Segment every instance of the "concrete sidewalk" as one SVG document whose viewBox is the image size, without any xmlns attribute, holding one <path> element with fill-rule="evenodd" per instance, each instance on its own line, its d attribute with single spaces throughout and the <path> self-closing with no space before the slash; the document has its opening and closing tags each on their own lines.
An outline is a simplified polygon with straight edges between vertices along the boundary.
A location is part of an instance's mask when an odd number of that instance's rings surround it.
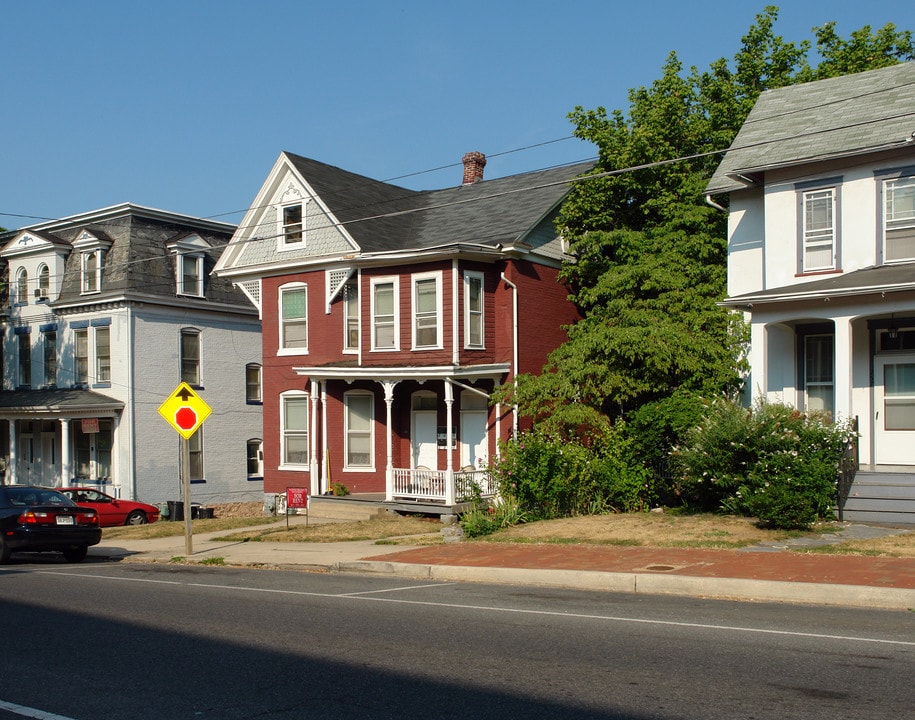
<svg viewBox="0 0 915 720">
<path fill-rule="evenodd" d="M 870 607 L 902 610 L 915 609 L 915 559 L 794 553 L 789 547 L 822 544 L 846 537 L 870 537 L 906 531 L 851 524 L 842 534 L 822 539 L 804 538 L 781 545 L 759 546 L 738 550 L 523 544 L 468 542 L 396 549 L 369 541 L 330 543 L 284 543 L 221 541 L 216 539 L 228 531 L 193 535 L 191 557 L 185 558 L 185 535 L 149 540 L 104 539 L 89 550 L 90 559 L 153 563 L 169 563 L 180 557 L 183 561 L 200 563 L 219 558 L 226 565 L 291 569 L 319 572 L 367 573 L 436 581 L 463 581 L 576 588 L 588 590 L 681 595 L 698 597 Z M 290 525 L 305 521 L 298 516 L 290 518 Z"/>
</svg>

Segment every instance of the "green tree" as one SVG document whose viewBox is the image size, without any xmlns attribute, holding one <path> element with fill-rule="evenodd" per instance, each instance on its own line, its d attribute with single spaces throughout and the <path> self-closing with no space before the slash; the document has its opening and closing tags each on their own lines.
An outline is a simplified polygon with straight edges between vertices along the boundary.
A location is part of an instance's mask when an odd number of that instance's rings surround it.
<svg viewBox="0 0 915 720">
<path fill-rule="evenodd" d="M 898 32 L 891 23 L 873 34 L 867 25 L 846 40 L 837 36 L 833 22 L 814 29 L 819 65 L 810 65 L 811 41 L 787 42 L 774 31 L 778 9 L 770 5 L 757 17 L 732 61 L 718 60 L 702 73 L 694 67 L 686 74 L 675 52 L 668 56 L 658 81 L 629 91 L 629 111 L 575 108 L 569 115 L 576 137 L 595 143 L 599 155 L 593 178 L 577 182 L 563 208 L 560 227 L 576 260 L 563 266 L 562 277 L 584 317 L 569 329 L 569 340 L 553 352 L 543 375 L 521 377 L 513 398 L 525 415 L 580 429 L 590 412 L 590 427 L 625 417 L 652 438 L 648 453 L 657 458 L 701 409 L 700 403 L 684 402 L 684 398 L 734 393 L 739 387 L 747 330 L 734 315 L 717 304 L 726 294 L 726 214 L 706 201 L 703 188 L 761 92 L 799 82 L 880 67 L 913 57 L 911 32 Z M 676 416 L 667 418 L 667 404 Z"/>
</svg>

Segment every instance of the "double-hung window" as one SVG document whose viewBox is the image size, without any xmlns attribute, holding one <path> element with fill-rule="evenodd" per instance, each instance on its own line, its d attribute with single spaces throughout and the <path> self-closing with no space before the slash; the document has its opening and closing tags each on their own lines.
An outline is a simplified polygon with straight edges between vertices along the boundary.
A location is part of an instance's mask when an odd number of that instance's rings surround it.
<svg viewBox="0 0 915 720">
<path fill-rule="evenodd" d="M 304 393 L 289 393 L 281 395 L 282 451 L 282 466 L 307 466 L 309 462 L 309 396 Z"/>
<path fill-rule="evenodd" d="M 56 330 L 48 330 L 43 333 L 44 385 L 55 385 L 57 380 L 57 334 Z"/>
<path fill-rule="evenodd" d="M 286 205 L 281 208 L 282 218 L 282 241 L 285 246 L 300 246 L 304 241 L 304 223 L 303 206 L 301 202 L 289 205 Z"/>
<path fill-rule="evenodd" d="M 18 336 L 19 385 L 25 387 L 31 386 L 31 336 L 27 333 L 19 333 Z"/>
<path fill-rule="evenodd" d="M 441 273 L 413 275 L 413 349 L 429 349 L 442 347 L 442 329 L 441 282 Z"/>
<path fill-rule="evenodd" d="M 307 351 L 308 346 L 307 289 L 306 285 L 300 283 L 280 288 L 280 351 L 302 352 Z"/>
<path fill-rule="evenodd" d="M 372 291 L 372 350 L 399 350 L 398 282 L 397 278 L 374 278 L 371 283 Z"/>
<path fill-rule="evenodd" d="M 101 278 L 101 252 L 98 250 L 81 253 L 81 290 L 82 294 L 88 294 L 100 292 Z"/>
<path fill-rule="evenodd" d="M 801 207 L 801 233 L 802 237 L 801 258 L 801 273 L 833 270 L 837 268 L 838 246 L 838 186 L 801 189 L 800 195 Z"/>
<path fill-rule="evenodd" d="M 350 352 L 358 350 L 359 344 L 359 299 L 358 284 L 355 280 L 351 282 L 347 282 L 343 289 L 344 333 L 344 352 Z"/>
<path fill-rule="evenodd" d="M 96 382 L 103 383 L 109 383 L 111 379 L 110 327 L 95 327 L 96 374 Z"/>
<path fill-rule="evenodd" d="M 262 368 L 260 364 L 255 363 L 251 363 L 246 366 L 246 372 L 245 376 L 246 382 L 246 403 L 251 404 L 258 404 L 262 402 L 261 380 L 262 376 Z"/>
<path fill-rule="evenodd" d="M 465 272 L 464 277 L 464 344 L 466 348 L 479 349 L 484 348 L 484 311 L 483 274 L 475 272 Z"/>
<path fill-rule="evenodd" d="M 204 482 L 204 443 L 203 426 L 200 426 L 188 439 L 189 467 L 189 482 Z"/>
<path fill-rule="evenodd" d="M 43 264 L 39 267 L 38 278 L 38 287 L 36 290 L 36 298 L 40 300 L 45 300 L 49 298 L 50 278 L 50 271 L 47 265 Z"/>
<path fill-rule="evenodd" d="M 263 441 L 257 438 L 247 440 L 247 480 L 258 480 L 263 479 Z"/>
<path fill-rule="evenodd" d="M 200 365 L 201 351 L 200 332 L 192 329 L 181 330 L 180 337 L 180 365 L 181 381 L 193 386 L 200 385 L 201 381 Z"/>
<path fill-rule="evenodd" d="M 883 180 L 883 254 L 885 262 L 908 261 L 915 259 L 915 175 L 901 176 Z"/>
<path fill-rule="evenodd" d="M 348 393 L 344 395 L 345 409 L 345 456 L 347 468 L 371 468 L 373 464 L 373 396 L 365 393 Z"/>
<path fill-rule="evenodd" d="M 74 330 L 74 383 L 77 385 L 87 385 L 89 381 L 89 337 L 87 329 L 82 328 Z"/>
<path fill-rule="evenodd" d="M 19 268 L 17 275 L 17 294 L 16 301 L 19 303 L 28 303 L 28 271 L 24 268 Z"/>
<path fill-rule="evenodd" d="M 203 297 L 203 270 L 204 260 L 203 256 L 197 255 L 189 255 L 185 254 L 179 256 L 178 291 L 179 294 L 199 297 Z"/>
</svg>

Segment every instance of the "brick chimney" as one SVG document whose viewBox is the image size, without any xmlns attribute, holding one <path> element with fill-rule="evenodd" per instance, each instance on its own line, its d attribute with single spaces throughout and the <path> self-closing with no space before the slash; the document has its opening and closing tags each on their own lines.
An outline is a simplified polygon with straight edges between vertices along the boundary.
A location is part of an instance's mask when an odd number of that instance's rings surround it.
<svg viewBox="0 0 915 720">
<path fill-rule="evenodd" d="M 474 151 L 468 153 L 463 156 L 462 161 L 464 166 L 463 185 L 467 185 L 472 184 L 483 179 L 483 173 L 486 162 L 486 158 L 483 153 Z"/>
</svg>

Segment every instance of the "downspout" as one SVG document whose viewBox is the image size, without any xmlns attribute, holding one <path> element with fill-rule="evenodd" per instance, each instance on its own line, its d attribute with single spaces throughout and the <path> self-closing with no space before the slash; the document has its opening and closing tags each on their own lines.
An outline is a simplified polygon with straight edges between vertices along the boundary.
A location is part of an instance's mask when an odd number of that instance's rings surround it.
<svg viewBox="0 0 915 720">
<path fill-rule="evenodd" d="M 726 208 L 713 200 L 710 194 L 705 194 L 705 202 L 710 206 L 723 212 L 728 212 L 727 208 Z"/>
<path fill-rule="evenodd" d="M 459 320 L 458 305 L 459 295 L 458 291 L 459 277 L 458 264 L 456 259 L 452 261 L 452 362 L 455 367 L 460 364 L 459 327 Z"/>
<path fill-rule="evenodd" d="M 513 291 L 513 379 L 514 396 L 516 400 L 517 386 L 517 379 L 519 367 L 518 335 L 519 331 L 518 324 L 519 320 L 518 307 L 518 289 L 516 285 L 507 278 L 504 272 L 501 272 L 501 278 Z M 518 406 L 516 402 L 512 406 L 513 419 L 512 424 L 512 436 L 516 439 L 518 432 Z"/>
</svg>

